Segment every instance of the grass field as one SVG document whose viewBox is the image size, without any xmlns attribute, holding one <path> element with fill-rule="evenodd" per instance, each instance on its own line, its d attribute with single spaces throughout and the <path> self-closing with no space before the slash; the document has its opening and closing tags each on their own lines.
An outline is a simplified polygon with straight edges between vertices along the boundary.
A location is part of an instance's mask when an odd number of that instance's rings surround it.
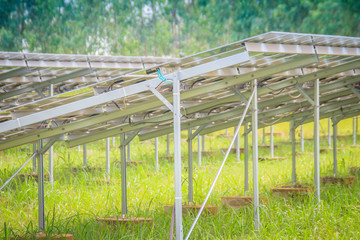
<svg viewBox="0 0 360 240">
<path fill-rule="evenodd" d="M 72 174 L 69 167 L 82 166 L 82 152 L 77 148 L 67 149 L 63 143 L 57 143 L 54 148 L 54 185 L 45 183 L 46 233 L 72 233 L 76 239 L 169 239 L 171 215 L 163 212 L 163 204 L 173 204 L 174 194 L 174 171 L 172 162 L 161 161 L 159 173 L 155 171 L 154 154 L 154 141 L 139 142 L 136 138 L 131 144 L 131 159 L 144 161 L 141 165 L 128 167 L 127 177 L 128 181 L 128 198 L 129 216 L 150 217 L 154 218 L 154 225 L 127 227 L 105 227 L 96 221 L 96 217 L 121 216 L 120 165 L 112 165 L 111 170 L 112 183 L 108 185 L 97 183 L 91 180 L 105 177 L 105 141 L 88 144 L 88 165 L 104 168 L 102 172 Z M 274 155 L 286 157 L 287 160 L 263 162 L 259 162 L 260 195 L 269 198 L 268 202 L 260 207 L 261 231 L 255 231 L 253 225 L 253 209 L 250 207 L 239 210 L 226 208 L 221 205 L 221 196 L 244 195 L 244 169 L 243 158 L 238 162 L 235 154 L 231 154 L 207 204 L 219 206 L 218 215 L 201 217 L 190 239 L 360 239 L 360 209 L 355 208 L 360 202 L 360 181 L 350 187 L 335 185 L 321 187 L 321 203 L 317 205 L 312 194 L 307 198 L 284 199 L 273 196 L 270 191 L 271 187 L 289 184 L 291 180 L 291 145 L 282 143 Z M 0 228 L 2 237 L 18 234 L 37 232 L 37 182 L 30 180 L 23 183 L 12 181 L 0 194 L 5 200 L 0 203 Z M 209 188 L 224 155 L 219 149 L 228 147 L 230 139 L 218 136 L 226 131 L 222 131 L 206 136 L 205 150 L 219 152 L 214 156 L 202 158 L 202 166 L 197 166 L 196 153 L 194 159 L 194 199 L 197 204 L 201 204 Z M 338 167 L 339 175 L 349 176 L 348 168 L 352 166 L 360 166 L 360 149 L 351 147 L 352 118 L 339 122 L 338 135 L 349 135 L 348 139 L 338 139 L 338 147 L 343 147 L 338 152 Z M 32 145 L 19 147 L 0 153 L 0 184 L 4 182 L 26 159 L 32 151 Z M 305 140 L 305 153 L 297 157 L 297 166 L 298 182 L 313 185 L 313 143 Z M 332 175 L 332 151 L 320 155 L 321 176 Z M 288 140 L 288 124 L 277 124 L 273 130 L 286 133 L 284 139 L 276 138 L 274 142 Z M 182 170 L 183 188 L 183 203 L 187 201 L 187 172 L 184 166 Z M 184 233 L 186 234 L 194 218 L 192 214 L 184 217 Z M 166 136 L 160 138 L 160 157 L 166 154 Z M 111 147 L 111 161 L 119 160 L 119 148 Z M 305 137 L 312 137 L 312 124 L 306 124 L 304 128 Z M 250 195 L 252 192 L 252 162 L 250 157 L 249 167 Z M 327 119 L 321 122 L 323 136 L 327 131 Z M 187 144 L 183 141 L 182 154 L 187 156 Z M 259 156 L 269 155 L 269 150 L 260 150 Z M 21 172 L 32 172 L 31 163 Z M 321 146 L 328 147 L 327 140 L 322 139 Z M 193 151 L 197 151 L 197 141 L 194 141 Z M 45 169 L 49 168 L 46 156 L 45 161 Z M 239 145 L 244 146 L 242 137 Z M 261 144 L 261 133 L 260 129 L 259 141 Z M 115 145 L 119 145 L 118 138 Z M 185 160 L 183 166 L 188 165 Z M 356 142 L 360 143 L 359 136 Z"/>
</svg>

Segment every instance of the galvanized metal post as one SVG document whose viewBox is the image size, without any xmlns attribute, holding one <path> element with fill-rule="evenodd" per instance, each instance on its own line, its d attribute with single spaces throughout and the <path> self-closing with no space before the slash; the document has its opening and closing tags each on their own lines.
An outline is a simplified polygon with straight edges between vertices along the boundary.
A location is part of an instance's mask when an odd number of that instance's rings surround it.
<svg viewBox="0 0 360 240">
<path fill-rule="evenodd" d="M 226 128 L 226 136 L 230 135 L 229 134 L 228 128 Z"/>
<path fill-rule="evenodd" d="M 328 148 L 331 149 L 331 120 L 332 119 L 328 118 Z"/>
<path fill-rule="evenodd" d="M 52 145 L 49 149 L 49 182 L 52 186 L 53 184 L 53 178 L 54 180 L 53 175 L 53 147 Z"/>
<path fill-rule="evenodd" d="M 52 98 L 54 95 L 54 84 L 50 84 L 49 90 L 49 94 Z"/>
<path fill-rule="evenodd" d="M 303 129 L 303 125 L 301 125 L 300 132 L 300 140 L 301 148 L 301 152 L 304 152 L 304 140 Z"/>
<path fill-rule="evenodd" d="M 39 229 L 40 234 L 45 228 L 45 217 L 44 188 L 44 175 L 43 154 L 42 153 L 38 154 L 37 153 L 37 158 L 38 162 L 37 167 L 38 165 L 38 211 Z M 39 153 L 43 146 L 43 140 L 39 140 L 38 147 L 38 151 Z"/>
<path fill-rule="evenodd" d="M 114 148 L 116 144 L 116 140 L 115 137 L 112 137 L 112 144 Z"/>
<path fill-rule="evenodd" d="M 130 148 L 130 141 L 127 145 L 127 161 L 128 161 L 132 160 L 129 158 L 131 158 L 131 154 L 129 153 L 131 153 Z"/>
<path fill-rule="evenodd" d="M 356 117 L 353 117 L 353 145 L 356 145 Z"/>
<path fill-rule="evenodd" d="M 205 135 L 202 135 L 202 152 L 205 152 Z"/>
<path fill-rule="evenodd" d="M 86 144 L 83 144 L 83 166 L 84 168 L 87 167 L 87 148 Z"/>
<path fill-rule="evenodd" d="M 290 129 L 291 133 L 292 145 L 292 182 L 293 186 L 295 185 L 297 180 L 296 171 L 296 153 L 295 130 L 295 124 L 292 120 L 291 124 L 291 128 Z"/>
<path fill-rule="evenodd" d="M 240 132 L 237 136 L 236 134 L 235 145 L 236 153 L 236 157 L 237 161 L 240 161 L 240 155 L 239 140 L 239 136 Z M 234 131 L 234 135 L 236 133 L 235 129 Z"/>
<path fill-rule="evenodd" d="M 271 125 L 270 128 L 270 153 L 271 157 L 274 157 L 274 150 L 273 135 L 273 125 Z"/>
<path fill-rule="evenodd" d="M 262 141 L 262 145 L 265 145 L 265 141 L 266 135 L 265 128 L 264 126 L 263 130 L 262 134 L 263 132 Z"/>
<path fill-rule="evenodd" d="M 156 171 L 159 171 L 159 161 L 158 146 L 158 137 L 156 137 L 155 140 L 155 167 Z"/>
<path fill-rule="evenodd" d="M 191 137 L 192 133 L 192 129 L 191 127 L 188 131 L 188 203 L 192 203 L 193 201 L 193 165 L 192 148 L 192 139 Z"/>
<path fill-rule="evenodd" d="M 253 166 L 253 192 L 254 214 L 254 225 L 256 230 L 259 230 L 260 226 L 259 205 L 259 193 L 258 172 L 258 137 L 257 133 L 258 127 L 258 114 L 257 93 L 257 81 L 255 78 L 252 83 L 252 91 L 254 92 L 254 96 L 252 100 L 252 144 Z"/>
<path fill-rule="evenodd" d="M 181 126 L 180 103 L 180 79 L 178 75 L 174 73 L 173 86 L 173 106 L 174 108 L 173 112 L 174 124 L 173 123 L 174 129 L 174 167 L 175 189 L 175 222 L 176 236 L 176 240 L 182 240 L 183 238 L 182 212 L 182 202 L 181 179 Z"/>
<path fill-rule="evenodd" d="M 201 159 L 202 155 L 201 146 L 201 135 L 198 135 L 198 155 L 197 159 L 198 163 L 198 166 L 201 166 Z"/>
<path fill-rule="evenodd" d="M 110 138 L 106 138 L 106 174 L 107 178 L 110 178 Z"/>
<path fill-rule="evenodd" d="M 170 136 L 171 135 L 167 134 L 167 149 L 166 156 L 170 156 Z"/>
<path fill-rule="evenodd" d="M 33 173 L 37 172 L 36 171 L 36 163 L 37 159 L 35 158 L 33 158 Z M 36 144 L 33 144 L 33 153 L 35 153 L 37 149 L 37 148 Z"/>
<path fill-rule="evenodd" d="M 127 213 L 127 186 L 126 169 L 127 165 L 126 160 L 126 145 L 124 145 L 125 137 L 125 133 L 122 133 L 121 136 L 120 150 L 121 160 L 121 201 L 122 217 L 124 218 Z"/>
<path fill-rule="evenodd" d="M 249 189 L 248 172 L 248 159 L 249 155 L 248 134 L 248 122 L 245 122 L 244 129 L 244 196 L 246 196 L 246 194 Z"/>
<path fill-rule="evenodd" d="M 314 132 L 314 168 L 315 196 L 319 204 L 320 200 L 320 164 L 319 160 L 320 156 L 320 151 L 319 126 L 319 121 L 320 115 L 319 117 L 320 112 L 319 95 L 319 78 L 314 81 Z"/>
<path fill-rule="evenodd" d="M 337 173 L 337 127 L 336 116 L 334 116 L 333 119 L 333 175 L 335 176 Z"/>
</svg>

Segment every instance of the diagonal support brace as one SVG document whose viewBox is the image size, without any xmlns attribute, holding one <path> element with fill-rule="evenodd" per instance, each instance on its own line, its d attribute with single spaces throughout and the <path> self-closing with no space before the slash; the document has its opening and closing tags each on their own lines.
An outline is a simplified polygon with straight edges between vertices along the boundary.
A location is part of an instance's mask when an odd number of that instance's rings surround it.
<svg viewBox="0 0 360 240">
<path fill-rule="evenodd" d="M 305 92 L 299 84 L 296 84 L 295 87 L 311 104 L 313 107 L 315 104 L 315 103 L 312 97 Z"/>
<path fill-rule="evenodd" d="M 174 111 L 173 105 L 155 88 L 151 86 L 148 86 L 149 90 L 162 102 L 163 102 L 165 106 L 167 106 L 173 113 Z"/>
<path fill-rule="evenodd" d="M 193 140 L 196 136 L 200 134 L 200 133 L 208 124 L 207 122 L 206 124 L 199 126 L 196 131 L 189 136 L 188 137 L 188 141 L 191 140 Z"/>
<path fill-rule="evenodd" d="M 18 170 L 16 170 L 14 174 L 0 187 L 0 191 L 18 174 L 30 161 L 32 159 L 38 155 L 43 154 L 59 139 L 60 135 L 59 135 L 52 138 L 51 139 L 45 146 L 38 151 L 34 152 L 21 166 Z"/>
<path fill-rule="evenodd" d="M 41 98 L 45 98 L 46 96 L 39 90 L 41 89 L 35 89 L 35 90 Z"/>
<path fill-rule="evenodd" d="M 239 97 L 242 102 L 246 104 L 248 102 L 248 98 L 237 89 L 234 87 L 231 88 L 231 89 L 236 96 Z"/>
<path fill-rule="evenodd" d="M 310 117 L 310 115 L 306 116 L 305 116 L 301 119 L 297 121 L 294 121 L 293 126 L 294 130 L 295 129 L 304 123 L 304 121 Z"/>
<path fill-rule="evenodd" d="M 359 90 L 354 87 L 354 86 L 350 84 L 346 86 L 360 99 L 360 94 Z"/>
<path fill-rule="evenodd" d="M 126 139 L 122 140 L 121 141 L 120 147 L 123 146 L 125 146 L 129 144 L 138 134 L 143 128 L 142 128 L 140 129 L 139 129 L 135 131 L 129 136 Z"/>
<path fill-rule="evenodd" d="M 61 135 L 58 135 L 54 137 L 49 140 L 46 145 L 39 150 L 37 154 L 40 155 L 40 154 L 44 154 L 55 142 L 59 139 Z"/>
</svg>

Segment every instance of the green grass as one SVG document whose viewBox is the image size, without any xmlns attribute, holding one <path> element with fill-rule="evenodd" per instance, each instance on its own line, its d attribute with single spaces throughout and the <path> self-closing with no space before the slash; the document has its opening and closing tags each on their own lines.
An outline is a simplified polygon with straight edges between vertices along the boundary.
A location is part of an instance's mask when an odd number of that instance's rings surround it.
<svg viewBox="0 0 360 240">
<path fill-rule="evenodd" d="M 146 226 L 109 228 L 96 222 L 96 217 L 121 216 L 121 192 L 120 181 L 115 181 L 109 185 L 98 184 L 89 180 L 105 177 L 105 141 L 88 144 L 88 162 L 90 166 L 103 167 L 103 172 L 72 174 L 69 168 L 82 165 L 82 153 L 76 148 L 68 149 L 61 143 L 57 143 L 54 149 L 55 155 L 54 186 L 45 183 L 46 233 L 72 233 L 76 239 L 165 239 L 169 238 L 171 215 L 163 212 L 163 204 L 173 204 L 174 194 L 174 177 L 173 163 L 161 161 L 159 173 L 155 171 L 153 141 L 139 142 L 136 138 L 131 145 L 131 160 L 144 160 L 143 165 L 127 167 L 129 216 L 153 217 L 155 221 L 154 225 Z M 291 180 L 291 144 L 282 144 L 275 152 L 275 156 L 286 156 L 286 161 L 259 162 L 260 196 L 270 197 L 270 201 L 261 207 L 260 215 L 262 228 L 256 232 L 253 226 L 253 208 L 238 210 L 224 208 L 221 204 L 221 197 L 227 195 L 243 195 L 244 190 L 243 171 L 244 167 L 243 160 L 237 162 L 235 154 L 230 155 L 208 203 L 219 207 L 218 215 L 200 218 L 190 239 L 360 239 L 360 210 L 343 207 L 360 205 L 360 182 L 351 187 L 335 186 L 321 186 L 321 204 L 316 204 L 313 197 L 302 199 L 285 199 L 273 197 L 270 191 L 271 187 L 289 184 Z M 22 183 L 12 181 L 0 194 L 6 201 L 0 203 L 0 230 L 3 237 L 15 234 L 33 233 L 37 231 L 37 184 L 33 180 Z M 213 180 L 217 170 L 210 166 L 219 167 L 223 157 L 223 152 L 218 155 L 202 159 L 202 167 L 197 166 L 195 153 L 194 162 L 194 199 L 196 203 L 201 204 Z M 24 146 L 5 151 L 0 156 L 0 185 L 22 164 L 32 150 L 32 146 Z M 339 175 L 349 176 L 348 170 L 349 166 L 360 166 L 359 149 L 350 147 L 352 142 L 350 138 L 338 140 L 338 146 L 345 146 L 338 153 L 338 167 Z M 309 141 L 305 141 L 305 153 L 297 157 L 298 182 L 313 185 L 313 144 Z M 230 139 L 217 136 L 224 131 L 206 137 L 206 150 L 213 151 L 228 147 Z M 321 175 L 332 175 L 332 151 L 320 155 Z M 339 124 L 339 135 L 351 133 L 351 120 L 345 120 Z M 182 168 L 183 189 L 183 203 L 187 201 L 187 170 Z M 194 215 L 184 216 L 184 233 L 186 234 L 194 218 Z M 113 179 L 121 179 L 120 166 L 111 167 L 111 175 Z M 166 149 L 166 137 L 161 137 L 160 142 L 160 156 L 165 155 Z M 288 124 L 275 125 L 275 131 L 284 131 L 288 140 Z M 117 148 L 111 147 L 111 162 L 118 160 L 120 155 Z M 312 125 L 308 124 L 304 127 L 305 137 L 312 137 Z M 250 189 L 252 184 L 252 163 L 250 159 L 249 166 Z M 181 151 L 186 157 L 188 144 L 184 143 Z M 259 155 L 268 155 L 270 150 L 261 150 Z M 31 163 L 22 171 L 31 173 Z M 326 121 L 322 121 L 323 131 L 327 131 Z M 328 142 L 324 140 L 321 144 L 325 148 Z M 49 167 L 45 157 L 45 170 Z M 259 141 L 261 141 L 261 131 L 259 131 Z M 195 140 L 193 150 L 197 149 Z M 276 141 L 285 141 L 277 138 Z"/>
</svg>

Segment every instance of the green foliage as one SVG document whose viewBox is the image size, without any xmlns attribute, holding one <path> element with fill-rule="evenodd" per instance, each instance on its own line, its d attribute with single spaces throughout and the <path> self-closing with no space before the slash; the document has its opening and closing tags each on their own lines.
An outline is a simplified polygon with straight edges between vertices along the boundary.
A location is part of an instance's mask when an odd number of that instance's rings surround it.
<svg viewBox="0 0 360 240">
<path fill-rule="evenodd" d="M 303 0 L 297 0 L 285 1 L 281 0 L 269 1 L 248 0 L 244 1 L 228 0 L 219 1 L 211 0 L 188 0 L 184 1 L 172 0 L 152 0 L 122 1 L 108 0 L 104 1 L 72 0 L 0 0 L 0 51 L 18 51 L 27 50 L 31 52 L 65 53 L 160 56 L 167 55 L 178 57 L 180 52 L 187 55 L 269 31 L 282 31 L 355 36 L 359 36 L 360 22 L 360 5 L 358 1 L 352 0 L 319 0 L 315 1 Z"/>
</svg>

